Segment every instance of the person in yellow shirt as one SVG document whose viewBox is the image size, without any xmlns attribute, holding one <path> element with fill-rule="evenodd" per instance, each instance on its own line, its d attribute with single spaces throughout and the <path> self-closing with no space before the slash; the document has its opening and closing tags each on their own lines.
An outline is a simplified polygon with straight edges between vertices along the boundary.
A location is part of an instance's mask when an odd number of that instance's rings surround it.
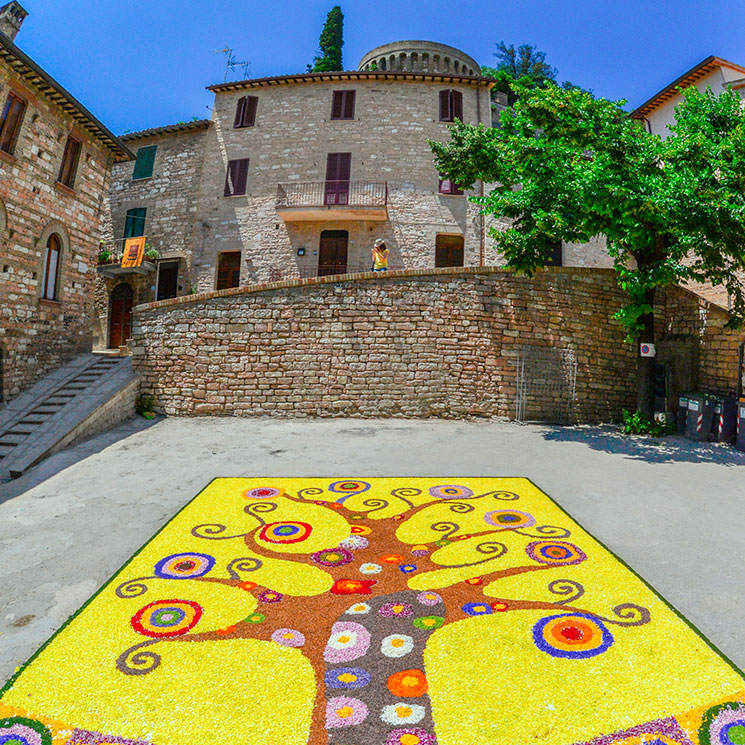
<svg viewBox="0 0 745 745">
<path fill-rule="evenodd" d="M 373 271 L 378 272 L 383 272 L 388 270 L 388 257 L 389 251 L 386 247 L 385 242 L 381 239 L 377 239 L 372 249 L 373 265 Z"/>
</svg>

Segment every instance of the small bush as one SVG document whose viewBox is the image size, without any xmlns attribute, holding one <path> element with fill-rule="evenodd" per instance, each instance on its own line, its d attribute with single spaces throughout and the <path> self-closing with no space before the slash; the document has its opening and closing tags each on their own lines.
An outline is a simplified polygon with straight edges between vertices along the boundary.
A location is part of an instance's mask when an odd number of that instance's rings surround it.
<svg viewBox="0 0 745 745">
<path fill-rule="evenodd" d="M 135 409 L 138 414 L 149 419 L 153 418 L 154 414 L 154 399 L 152 395 L 148 394 L 141 394 L 136 398 L 135 405 Z"/>
<path fill-rule="evenodd" d="M 652 421 L 639 411 L 632 413 L 624 409 L 623 412 L 623 429 L 626 434 L 646 435 L 650 435 L 654 437 L 663 437 L 673 433 L 675 430 L 675 424 L 665 421 Z"/>
</svg>

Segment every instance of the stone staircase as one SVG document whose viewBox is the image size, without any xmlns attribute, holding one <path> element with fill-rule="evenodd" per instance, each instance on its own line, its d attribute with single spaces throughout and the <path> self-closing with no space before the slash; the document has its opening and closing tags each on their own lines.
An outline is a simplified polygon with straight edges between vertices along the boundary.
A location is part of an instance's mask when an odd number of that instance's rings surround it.
<svg viewBox="0 0 745 745">
<path fill-rule="evenodd" d="M 134 413 L 134 401 L 137 394 L 138 380 L 132 370 L 130 358 L 91 353 L 79 356 L 67 364 L 49 374 L 30 389 L 0 410 L 0 481 L 18 477 L 45 457 L 74 443 L 105 430 Z"/>
</svg>

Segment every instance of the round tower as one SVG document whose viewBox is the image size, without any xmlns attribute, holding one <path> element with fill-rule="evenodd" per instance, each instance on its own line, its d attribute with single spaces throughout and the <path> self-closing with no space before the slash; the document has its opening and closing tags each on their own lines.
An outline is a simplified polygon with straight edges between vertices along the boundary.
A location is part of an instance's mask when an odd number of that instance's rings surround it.
<svg viewBox="0 0 745 745">
<path fill-rule="evenodd" d="M 472 57 L 453 47 L 435 42 L 423 41 L 400 41 L 379 46 L 365 54 L 359 64 L 358 70 L 365 71 L 370 70 L 439 73 L 477 77 L 481 75 L 480 66 Z"/>
</svg>

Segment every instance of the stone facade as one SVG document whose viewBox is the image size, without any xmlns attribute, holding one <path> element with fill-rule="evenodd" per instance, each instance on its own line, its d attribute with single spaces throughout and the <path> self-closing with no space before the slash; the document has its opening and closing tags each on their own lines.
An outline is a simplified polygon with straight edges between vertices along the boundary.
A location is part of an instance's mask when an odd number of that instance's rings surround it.
<svg viewBox="0 0 745 745">
<path fill-rule="evenodd" d="M 392 272 L 384 279 L 369 274 L 362 278 L 291 281 L 260 287 L 228 290 L 139 307 L 132 346 L 133 364 L 142 376 L 142 390 L 154 394 L 159 408 L 169 415 L 378 416 L 426 417 L 511 416 L 515 415 L 516 361 L 519 349 L 526 344 L 547 349 L 574 349 L 578 361 L 575 418 L 583 422 L 612 420 L 635 405 L 637 355 L 612 315 L 625 300 L 611 271 L 599 269 L 548 269 L 528 279 L 494 267 Z M 701 346 L 699 382 L 704 388 L 733 393 L 737 391 L 737 350 L 745 335 L 721 330 L 727 314 L 683 289 L 671 287 L 661 299 L 659 326 L 662 339 L 686 336 Z"/>
<path fill-rule="evenodd" d="M 39 68 L 8 39 L 0 36 L 0 103 L 4 105 L 10 93 L 25 103 L 21 126 L 11 152 L 0 151 L 0 397 L 6 401 L 18 395 L 51 370 L 91 347 L 94 282 L 101 221 L 112 161 L 131 157 L 119 141 Z M 69 135 L 80 143 L 80 153 L 72 189 L 60 183 L 60 170 Z M 54 292 L 45 293 L 42 286 L 46 273 L 45 256 L 49 240 L 59 241 L 59 268 Z"/>
</svg>

